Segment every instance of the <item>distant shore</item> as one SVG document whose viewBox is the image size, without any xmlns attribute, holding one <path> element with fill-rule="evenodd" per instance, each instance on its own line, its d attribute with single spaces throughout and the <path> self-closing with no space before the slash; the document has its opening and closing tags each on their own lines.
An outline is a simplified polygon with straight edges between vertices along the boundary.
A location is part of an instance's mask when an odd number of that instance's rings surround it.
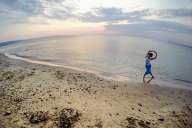
<svg viewBox="0 0 192 128">
<path fill-rule="evenodd" d="M 192 90 L 166 87 L 153 84 L 145 85 L 141 83 L 127 82 L 122 82 L 104 79 L 94 74 L 76 70 L 54 66 L 49 66 L 31 63 L 20 60 L 10 59 L 0 53 L 0 128 L 38 128 L 42 127 L 49 128 L 63 128 L 67 127 L 82 128 L 157 128 L 192 128 Z"/>
</svg>

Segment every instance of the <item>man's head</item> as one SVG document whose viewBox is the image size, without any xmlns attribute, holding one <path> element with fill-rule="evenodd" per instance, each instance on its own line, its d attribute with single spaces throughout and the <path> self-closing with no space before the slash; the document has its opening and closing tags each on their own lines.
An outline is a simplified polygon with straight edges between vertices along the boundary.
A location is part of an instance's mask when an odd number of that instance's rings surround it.
<svg viewBox="0 0 192 128">
<path fill-rule="evenodd" d="M 148 56 L 150 58 L 154 57 L 153 56 L 153 53 L 150 53 L 149 51 Z"/>
</svg>

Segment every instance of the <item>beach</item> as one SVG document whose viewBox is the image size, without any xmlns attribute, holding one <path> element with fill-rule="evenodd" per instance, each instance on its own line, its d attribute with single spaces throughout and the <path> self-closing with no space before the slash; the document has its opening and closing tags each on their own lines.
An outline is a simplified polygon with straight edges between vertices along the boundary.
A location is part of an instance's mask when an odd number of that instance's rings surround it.
<svg viewBox="0 0 192 128">
<path fill-rule="evenodd" d="M 1 54 L 0 55 L 0 128 L 79 128 L 192 128 L 192 90 L 173 87 L 163 86 L 156 84 L 146 84 L 133 82 L 109 80 L 103 78 L 96 75 L 95 74 L 57 66 L 49 66 L 40 64 L 36 64 L 14 59 L 11 59 Z"/>
</svg>

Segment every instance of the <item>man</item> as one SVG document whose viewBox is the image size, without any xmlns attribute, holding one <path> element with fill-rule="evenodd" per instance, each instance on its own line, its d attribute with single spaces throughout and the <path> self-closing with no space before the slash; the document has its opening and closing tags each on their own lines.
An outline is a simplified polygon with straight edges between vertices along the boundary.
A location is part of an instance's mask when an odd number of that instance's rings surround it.
<svg viewBox="0 0 192 128">
<path fill-rule="evenodd" d="M 143 76 L 143 82 L 146 83 L 145 79 L 146 75 L 151 75 L 151 79 L 146 82 L 149 83 L 153 78 L 154 80 L 154 77 L 151 70 L 152 66 L 151 64 L 151 60 L 153 60 L 157 58 L 157 52 L 153 50 L 149 50 L 145 57 L 145 66 L 146 70 Z"/>
</svg>

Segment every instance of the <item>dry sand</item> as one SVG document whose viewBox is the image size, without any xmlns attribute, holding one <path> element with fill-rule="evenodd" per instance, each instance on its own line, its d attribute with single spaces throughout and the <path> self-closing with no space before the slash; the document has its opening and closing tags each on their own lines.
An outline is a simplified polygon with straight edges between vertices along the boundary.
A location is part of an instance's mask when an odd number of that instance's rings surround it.
<svg viewBox="0 0 192 128">
<path fill-rule="evenodd" d="M 38 64 L 34 64 L 18 60 L 10 59 L 0 54 L 0 128 L 72 128 L 70 127 L 79 128 L 192 128 L 192 91 L 185 89 L 174 88 L 150 84 L 145 85 L 141 83 L 120 82 L 104 79 L 91 73 L 82 72 L 70 69 L 64 68 L 47 66 Z"/>
</svg>

